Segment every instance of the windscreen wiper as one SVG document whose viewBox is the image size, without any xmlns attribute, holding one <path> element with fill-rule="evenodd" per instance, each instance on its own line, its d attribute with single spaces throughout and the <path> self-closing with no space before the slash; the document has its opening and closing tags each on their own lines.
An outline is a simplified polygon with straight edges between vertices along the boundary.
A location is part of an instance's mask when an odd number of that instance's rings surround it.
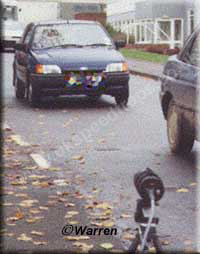
<svg viewBox="0 0 200 254">
<path fill-rule="evenodd" d="M 61 44 L 63 45 L 59 45 L 55 47 L 64 47 L 62 48 L 69 47 L 83 47 L 83 45 L 77 44 Z"/>
<path fill-rule="evenodd" d="M 48 47 L 42 48 L 45 49 L 56 48 L 60 48 L 75 47 L 84 47 L 82 45 L 78 44 L 62 44 L 60 45 L 56 45 Z"/>
<path fill-rule="evenodd" d="M 103 46 L 114 46 L 112 44 L 98 43 L 95 43 L 91 44 L 87 44 L 82 46 L 95 46 L 97 47 L 100 46 L 98 47 Z"/>
</svg>

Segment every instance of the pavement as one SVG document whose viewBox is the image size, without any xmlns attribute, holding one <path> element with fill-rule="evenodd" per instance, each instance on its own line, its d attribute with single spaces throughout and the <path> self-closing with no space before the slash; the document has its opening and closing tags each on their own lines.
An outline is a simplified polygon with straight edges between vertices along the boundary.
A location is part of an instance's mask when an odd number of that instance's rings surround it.
<svg viewBox="0 0 200 254">
<path fill-rule="evenodd" d="M 129 66 L 130 73 L 134 75 L 138 75 L 144 77 L 150 78 L 155 80 L 159 80 L 162 74 L 164 66 L 164 64 L 149 62 L 148 62 L 141 60 L 136 59 L 126 58 L 127 61 Z"/>
</svg>

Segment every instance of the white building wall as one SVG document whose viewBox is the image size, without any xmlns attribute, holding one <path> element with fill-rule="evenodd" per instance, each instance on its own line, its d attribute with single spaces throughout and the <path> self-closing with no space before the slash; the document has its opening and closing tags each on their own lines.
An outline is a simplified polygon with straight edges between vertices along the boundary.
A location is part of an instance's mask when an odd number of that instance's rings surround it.
<svg viewBox="0 0 200 254">
<path fill-rule="evenodd" d="M 137 0 L 107 0 L 107 16 L 110 16 L 121 13 L 130 12 L 135 10 L 135 1 Z"/>
<path fill-rule="evenodd" d="M 168 43 L 172 49 L 173 48 L 178 45 L 178 46 L 182 46 L 184 41 L 188 35 L 187 28 L 189 20 L 188 19 L 188 15 L 186 15 L 186 11 L 190 9 L 193 10 L 195 9 L 193 5 L 194 0 L 126 0 L 107 0 L 107 20 L 116 30 L 127 33 L 127 38 L 130 35 L 134 35 L 136 43 L 146 44 L 149 43 L 163 44 Z M 200 2 L 200 0 L 195 1 Z"/>
<path fill-rule="evenodd" d="M 135 2 L 138 1 L 143 1 L 141 0 L 107 0 L 107 20 L 116 30 L 121 31 L 126 33 L 130 33 L 128 30 L 132 22 L 133 23 L 134 22 L 135 14 Z M 132 31 L 132 29 L 129 30 Z"/>
<path fill-rule="evenodd" d="M 31 0 L 33 1 L 19 1 L 18 4 L 18 17 L 19 21 L 25 25 L 31 22 L 34 22 L 48 20 L 55 20 L 59 18 L 60 16 L 60 7 L 58 3 L 56 2 L 50 1 L 52 2 L 42 2 Z"/>
</svg>

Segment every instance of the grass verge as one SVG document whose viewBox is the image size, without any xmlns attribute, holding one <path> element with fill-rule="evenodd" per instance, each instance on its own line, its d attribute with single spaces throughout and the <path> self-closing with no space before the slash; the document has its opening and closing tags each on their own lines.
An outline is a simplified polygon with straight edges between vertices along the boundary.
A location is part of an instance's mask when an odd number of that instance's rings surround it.
<svg viewBox="0 0 200 254">
<path fill-rule="evenodd" d="M 119 51 L 127 58 L 131 58 L 146 61 L 158 63 L 165 63 L 168 59 L 169 56 L 168 55 L 164 55 L 155 53 L 145 52 L 133 49 L 128 49 L 124 48 Z"/>
</svg>

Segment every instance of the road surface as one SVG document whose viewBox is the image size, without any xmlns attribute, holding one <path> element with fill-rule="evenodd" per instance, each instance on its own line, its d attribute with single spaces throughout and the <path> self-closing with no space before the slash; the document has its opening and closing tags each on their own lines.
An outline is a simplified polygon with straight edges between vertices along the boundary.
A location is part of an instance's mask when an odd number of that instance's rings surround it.
<svg viewBox="0 0 200 254">
<path fill-rule="evenodd" d="M 196 199 L 196 178 L 197 170 L 195 164 L 195 156 L 199 149 L 196 143 L 190 156 L 176 157 L 170 153 L 166 134 L 166 123 L 162 114 L 159 99 L 160 82 L 135 76 L 130 77 L 130 98 L 128 107 L 124 110 L 116 107 L 113 97 L 103 96 L 95 102 L 84 96 L 75 97 L 71 96 L 53 99 L 45 98 L 39 108 L 32 108 L 25 102 L 20 102 L 15 99 L 12 84 L 12 68 L 13 54 L 3 54 L 3 68 L 4 120 L 11 128 L 27 142 L 34 145 L 38 145 L 37 150 L 49 163 L 53 167 L 59 167 L 63 169 L 57 173 L 59 177 L 74 179 L 78 174 L 83 180 L 82 184 L 72 185 L 76 190 L 83 194 L 86 198 L 95 193 L 96 200 L 109 202 L 113 207 L 113 217 L 118 230 L 118 237 L 126 250 L 131 242 L 122 238 L 123 232 L 133 232 L 135 226 L 133 214 L 135 209 L 138 196 L 133 185 L 133 174 L 150 166 L 162 179 L 167 189 L 158 209 L 160 220 L 158 228 L 159 235 L 167 250 L 195 249 L 196 243 L 196 213 L 197 208 Z M 57 214 L 52 215 L 52 221 L 56 221 Z M 123 214 L 131 215 L 131 217 L 123 218 Z"/>
</svg>

